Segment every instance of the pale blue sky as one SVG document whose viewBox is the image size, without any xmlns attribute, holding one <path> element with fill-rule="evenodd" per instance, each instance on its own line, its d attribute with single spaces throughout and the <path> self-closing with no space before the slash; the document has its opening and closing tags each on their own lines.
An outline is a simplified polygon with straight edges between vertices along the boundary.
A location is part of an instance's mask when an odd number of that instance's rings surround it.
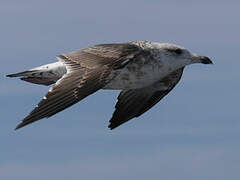
<svg viewBox="0 0 240 180">
<path fill-rule="evenodd" d="M 140 180 L 155 179 L 174 180 L 178 179 L 191 180 L 238 180 L 240 176 L 240 123 L 239 119 L 240 61 L 240 20 L 240 1 L 171 1 L 149 0 L 116 1 L 110 0 L 81 1 L 73 0 L 63 1 L 0 0 L 0 48 L 1 52 L 0 81 L 0 105 L 1 119 L 0 138 L 1 142 L 0 159 L 0 179 L 9 180 L 43 180 L 47 179 L 68 180 L 83 179 L 87 180 L 126 179 L 136 179 Z M 198 64 L 187 67 L 180 83 L 169 95 L 153 108 L 138 119 L 134 119 L 112 131 L 107 128 L 108 122 L 114 109 L 118 91 L 100 91 L 54 117 L 40 121 L 15 132 L 14 128 L 32 109 L 47 91 L 48 87 L 34 85 L 15 79 L 4 78 L 5 74 L 17 72 L 56 61 L 55 56 L 59 54 L 86 47 L 97 43 L 124 42 L 135 40 L 146 40 L 175 43 L 185 47 L 199 54 L 209 56 L 216 65 L 210 66 Z"/>
</svg>

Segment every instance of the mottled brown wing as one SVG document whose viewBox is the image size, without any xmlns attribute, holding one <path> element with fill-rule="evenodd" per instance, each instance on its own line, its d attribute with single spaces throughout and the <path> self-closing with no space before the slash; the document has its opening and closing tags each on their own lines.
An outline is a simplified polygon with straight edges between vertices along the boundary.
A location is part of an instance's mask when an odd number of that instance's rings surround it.
<svg viewBox="0 0 240 180">
<path fill-rule="evenodd" d="M 127 44 L 112 44 L 98 45 L 85 49 L 58 56 L 58 59 L 63 62 L 66 66 L 67 72 L 61 79 L 56 82 L 55 86 L 52 87 L 47 94 L 39 103 L 35 109 L 15 128 L 18 129 L 31 123 L 43 118 L 47 118 L 57 113 L 78 102 L 84 98 L 105 86 L 109 80 L 109 75 L 113 69 L 117 69 L 122 67 L 126 65 L 135 55 L 141 52 L 137 46 L 125 43 Z"/>
<path fill-rule="evenodd" d="M 88 48 L 76 51 L 71 52 L 66 54 L 63 54 L 63 56 L 78 64 L 82 67 L 85 67 L 89 69 L 94 69 L 98 67 L 100 67 L 104 65 L 109 65 L 111 64 L 115 69 L 120 68 L 124 66 L 132 59 L 137 55 L 146 52 L 138 46 L 134 44 L 130 43 L 120 43 L 118 44 L 103 44 L 92 46 Z"/>
<path fill-rule="evenodd" d="M 99 69 L 95 70 L 85 70 L 81 73 L 77 72 L 66 74 L 62 79 L 58 81 L 54 87 L 50 89 L 46 96 L 42 99 L 34 110 L 15 128 L 18 129 L 26 125 L 41 119 L 43 118 L 47 118 L 57 113 L 78 102 L 89 95 L 95 92 L 104 86 L 106 82 L 105 80 L 107 73 L 108 73 L 106 69 Z"/>
<path fill-rule="evenodd" d="M 141 115 L 152 107 L 157 103 L 172 90 L 179 81 L 181 77 L 183 72 L 183 68 L 179 69 L 179 70 L 175 71 L 168 76 L 162 80 L 151 86 L 146 88 L 131 90 L 121 91 L 118 97 L 118 101 L 115 107 L 115 111 L 110 121 L 110 125 L 108 126 L 111 130 L 117 127 L 135 117 L 137 117 Z"/>
</svg>

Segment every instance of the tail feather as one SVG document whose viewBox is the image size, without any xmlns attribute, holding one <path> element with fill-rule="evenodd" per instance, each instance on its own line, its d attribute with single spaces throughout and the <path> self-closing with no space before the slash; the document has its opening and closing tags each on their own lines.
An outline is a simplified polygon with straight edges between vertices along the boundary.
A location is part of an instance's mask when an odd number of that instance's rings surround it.
<svg viewBox="0 0 240 180">
<path fill-rule="evenodd" d="M 6 75 L 6 77 L 18 77 L 29 76 L 35 72 L 37 71 L 35 70 L 28 70 L 26 71 L 21 72 L 17 73 L 11 74 Z"/>
<path fill-rule="evenodd" d="M 55 83 L 58 79 L 56 78 L 50 78 L 34 77 L 24 77 L 20 78 L 21 80 L 32 83 L 36 84 L 47 85 L 47 86 Z"/>
<path fill-rule="evenodd" d="M 17 73 L 11 74 L 6 75 L 6 77 L 20 77 L 20 79 L 25 81 L 28 82 L 36 84 L 49 85 L 54 83 L 59 79 L 66 73 L 66 69 L 64 65 L 60 62 L 58 62 L 54 63 L 45 65 L 35 68 L 25 71 Z"/>
</svg>

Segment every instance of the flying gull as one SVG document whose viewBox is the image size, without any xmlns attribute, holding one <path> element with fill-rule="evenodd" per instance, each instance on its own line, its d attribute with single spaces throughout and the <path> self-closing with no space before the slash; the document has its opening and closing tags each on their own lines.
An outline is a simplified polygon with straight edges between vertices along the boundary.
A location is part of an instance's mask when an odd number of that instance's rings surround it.
<svg viewBox="0 0 240 180">
<path fill-rule="evenodd" d="M 114 89 L 121 90 L 115 108 L 115 110 L 110 121 L 109 128 L 113 129 L 133 118 L 141 115 L 152 107 L 171 91 L 179 81 L 182 75 L 185 66 L 195 63 L 212 64 L 212 62 L 208 57 L 195 54 L 184 48 L 177 45 L 166 43 L 160 43 L 145 41 L 135 41 L 133 42 L 110 44 L 101 44 L 92 46 L 85 49 L 75 51 L 57 56 L 58 62 L 45 65 L 22 72 L 14 74 L 7 75 L 7 77 L 19 77 L 25 81 L 37 84 L 48 85 L 54 84 L 35 108 L 16 128 L 17 129 L 44 118 L 48 118 L 76 103 L 88 96 L 94 93 L 100 89 Z"/>
</svg>

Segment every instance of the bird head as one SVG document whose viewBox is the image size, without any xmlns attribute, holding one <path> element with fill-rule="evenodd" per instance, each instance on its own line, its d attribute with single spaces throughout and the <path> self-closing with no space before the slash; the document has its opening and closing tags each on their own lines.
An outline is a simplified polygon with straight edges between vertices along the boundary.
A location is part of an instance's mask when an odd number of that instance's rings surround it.
<svg viewBox="0 0 240 180">
<path fill-rule="evenodd" d="M 188 50 L 180 46 L 172 44 L 166 43 L 158 43 L 154 45 L 157 47 L 157 48 L 159 52 L 159 58 L 171 64 L 173 63 L 181 67 L 183 67 L 190 64 L 196 63 L 209 64 L 213 64 L 213 62 L 206 56 L 201 56 L 191 52 Z"/>
</svg>

